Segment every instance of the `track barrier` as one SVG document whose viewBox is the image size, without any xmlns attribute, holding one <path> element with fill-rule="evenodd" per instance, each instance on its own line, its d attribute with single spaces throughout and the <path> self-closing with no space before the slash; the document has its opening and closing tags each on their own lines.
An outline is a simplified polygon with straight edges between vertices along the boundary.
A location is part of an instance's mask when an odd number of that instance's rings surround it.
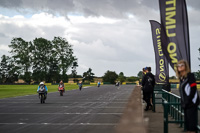
<svg viewBox="0 0 200 133">
<path fill-rule="evenodd" d="M 171 123 L 176 123 L 180 125 L 180 127 L 183 127 L 185 131 L 184 113 L 184 111 L 181 107 L 181 101 L 180 96 L 178 96 L 172 93 L 160 88 L 157 86 L 156 86 L 153 92 L 152 99 L 153 107 L 152 111 L 155 112 L 156 110 L 156 104 L 161 104 L 163 105 L 164 115 L 164 133 L 168 133 L 168 124 Z M 196 132 L 200 131 L 200 125 L 197 124 L 198 131 Z M 198 119 L 198 111 L 200 111 L 200 106 L 198 106 L 197 117 Z M 167 118 L 169 117 L 170 115 L 172 119 Z"/>
</svg>

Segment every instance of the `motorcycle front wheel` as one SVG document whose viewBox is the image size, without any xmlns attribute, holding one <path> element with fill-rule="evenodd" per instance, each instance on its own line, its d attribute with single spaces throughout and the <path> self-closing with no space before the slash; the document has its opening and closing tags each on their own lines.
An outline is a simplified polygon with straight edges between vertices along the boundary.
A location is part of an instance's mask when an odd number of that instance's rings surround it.
<svg viewBox="0 0 200 133">
<path fill-rule="evenodd" d="M 40 103 L 43 104 L 44 102 L 44 94 L 40 94 Z"/>
<path fill-rule="evenodd" d="M 60 96 L 63 96 L 63 91 L 60 91 Z"/>
</svg>

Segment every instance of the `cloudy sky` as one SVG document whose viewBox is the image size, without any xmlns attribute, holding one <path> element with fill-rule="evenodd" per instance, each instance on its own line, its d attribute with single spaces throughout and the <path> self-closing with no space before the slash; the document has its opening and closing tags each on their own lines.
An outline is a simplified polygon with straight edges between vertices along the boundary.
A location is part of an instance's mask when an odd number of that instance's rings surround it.
<svg viewBox="0 0 200 133">
<path fill-rule="evenodd" d="M 152 42 L 151 28 L 148 20 L 156 20 L 160 23 L 158 0 L 0 0 L 0 57 L 4 54 L 9 55 L 8 51 L 9 51 L 8 45 L 13 37 L 21 37 L 27 41 L 31 41 L 37 37 L 41 37 L 52 40 L 54 36 L 60 36 L 66 38 L 73 46 L 75 55 L 78 59 L 79 66 L 77 70 L 81 75 L 91 67 L 96 76 L 103 76 L 107 70 L 115 71 L 117 73 L 124 72 L 125 76 L 136 76 L 141 69 L 146 66 L 152 66 L 153 74 L 155 71 L 155 60 Z M 200 65 L 198 48 L 200 48 L 200 0 L 186 0 L 188 9 L 190 35 L 192 66 L 192 71 L 196 71 L 200 69 L 199 65 Z M 170 69 L 170 76 L 174 75 L 173 69 Z"/>
</svg>

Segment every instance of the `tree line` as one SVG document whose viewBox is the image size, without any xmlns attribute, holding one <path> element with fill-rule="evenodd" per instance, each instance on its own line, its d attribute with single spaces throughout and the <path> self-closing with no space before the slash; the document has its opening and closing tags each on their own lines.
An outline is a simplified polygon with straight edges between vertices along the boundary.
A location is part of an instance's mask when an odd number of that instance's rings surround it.
<svg viewBox="0 0 200 133">
<path fill-rule="evenodd" d="M 124 76 L 124 73 L 122 72 L 121 71 L 118 75 L 115 71 L 111 71 L 110 70 L 106 71 L 102 77 L 99 77 L 103 79 L 103 82 L 112 83 L 110 84 L 115 84 L 117 80 L 118 81 L 121 83 L 126 82 L 134 82 L 140 79 L 138 78 L 140 77 L 136 77 L 134 76 L 128 77 Z M 82 77 L 80 76 L 82 75 L 76 75 L 77 77 L 79 76 L 79 78 L 82 78 L 84 79 L 81 81 L 86 82 L 94 82 L 94 78 L 98 78 L 94 76 L 95 74 L 93 73 L 91 68 L 90 68 L 85 72 L 84 72 Z M 74 75 L 70 75 L 71 78 Z M 75 82 L 78 80 L 74 79 Z"/>
<path fill-rule="evenodd" d="M 86 81 L 93 82 L 95 75 L 90 67 L 87 71 L 82 74 L 84 75 L 77 75 L 78 60 L 74 54 L 72 46 L 68 42 L 65 38 L 59 37 L 54 37 L 53 40 L 48 40 L 44 38 L 36 38 L 32 41 L 26 41 L 21 38 L 12 38 L 10 46 L 9 44 L 10 52 L 11 56 L 2 55 L 0 65 L 0 83 L 13 83 L 19 79 L 23 80 L 29 84 L 33 81 L 37 83 L 41 81 L 54 82 L 58 83 L 61 79 L 65 82 L 68 82 L 68 78 L 79 78 L 83 78 L 83 82 Z M 104 82 L 115 83 L 116 81 L 125 82 L 134 82 L 138 80 L 143 75 L 141 71 L 136 78 L 135 76 L 129 77 L 125 77 L 123 72 L 119 72 L 119 76 L 116 72 L 107 70 L 102 77 Z M 71 74 L 67 76 L 67 72 L 71 67 Z M 76 79 L 73 82 L 78 82 Z"/>
<path fill-rule="evenodd" d="M 44 38 L 36 38 L 32 41 L 28 42 L 21 38 L 14 38 L 11 40 L 11 44 L 9 46 L 11 49 L 10 54 L 11 52 L 11 56 L 8 56 L 4 55 L 1 57 L 0 68 L 0 83 L 12 83 L 18 80 L 19 78 L 24 80 L 25 82 L 31 84 L 29 83 L 33 80 L 36 82 L 44 81 L 48 82 L 52 82 L 54 81 L 59 82 L 60 79 L 64 80 L 64 83 L 68 81 L 67 71 L 71 68 L 72 68 L 72 75 L 76 76 L 76 69 L 78 66 L 77 59 L 74 55 L 72 45 L 70 45 L 66 39 L 61 37 L 54 37 L 54 39 L 50 41 Z"/>
</svg>

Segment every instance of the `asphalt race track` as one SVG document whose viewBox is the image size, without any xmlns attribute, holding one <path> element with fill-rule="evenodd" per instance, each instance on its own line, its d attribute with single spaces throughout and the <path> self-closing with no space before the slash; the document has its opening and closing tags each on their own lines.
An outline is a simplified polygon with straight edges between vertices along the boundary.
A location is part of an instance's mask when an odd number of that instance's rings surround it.
<svg viewBox="0 0 200 133">
<path fill-rule="evenodd" d="M 0 99 L 0 133 L 113 133 L 114 129 L 117 125 L 125 107 L 129 97 L 133 90 L 134 86 L 132 85 L 125 85 L 118 87 L 113 86 L 115 85 L 104 85 L 99 88 L 95 86 L 95 87 L 82 88 L 82 91 L 77 90 L 67 91 L 63 96 L 59 96 L 59 92 L 53 93 L 48 93 L 48 97 L 45 104 L 40 104 L 39 100 L 38 95 L 32 95 L 20 97 L 12 98 Z"/>
</svg>

